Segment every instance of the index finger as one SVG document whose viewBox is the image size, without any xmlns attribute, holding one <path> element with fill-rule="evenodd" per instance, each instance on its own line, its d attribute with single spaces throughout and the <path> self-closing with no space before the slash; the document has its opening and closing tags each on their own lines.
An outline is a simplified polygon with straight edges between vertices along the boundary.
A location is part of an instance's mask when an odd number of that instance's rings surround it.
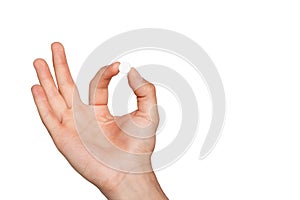
<svg viewBox="0 0 300 200">
<path fill-rule="evenodd" d="M 137 98 L 137 104 L 139 113 L 146 115 L 151 117 L 151 120 L 157 120 L 158 118 L 157 101 L 156 94 L 156 90 L 154 85 L 143 78 L 142 77 L 135 68 L 131 68 L 128 74 L 128 82 L 130 87 L 131 87 L 135 94 Z"/>
<path fill-rule="evenodd" d="M 109 83 L 113 76 L 117 75 L 119 73 L 119 69 L 118 68 L 120 64 L 119 62 L 116 62 L 108 66 L 102 67 L 97 73 L 90 83 L 89 94 L 89 103 L 92 105 L 107 105 L 108 101 L 108 87 Z"/>
</svg>

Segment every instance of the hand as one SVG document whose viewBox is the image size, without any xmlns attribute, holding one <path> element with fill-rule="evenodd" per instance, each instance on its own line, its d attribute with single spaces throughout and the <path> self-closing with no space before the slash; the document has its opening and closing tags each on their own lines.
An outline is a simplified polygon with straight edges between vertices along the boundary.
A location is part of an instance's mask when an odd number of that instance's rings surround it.
<svg viewBox="0 0 300 200">
<path fill-rule="evenodd" d="M 86 105 L 81 102 L 76 86 L 71 76 L 68 66 L 63 46 L 59 43 L 52 43 L 52 50 L 53 64 L 58 88 L 56 86 L 47 64 L 43 59 L 35 59 L 34 65 L 40 84 L 32 87 L 33 97 L 42 121 L 50 134 L 57 148 L 65 157 L 72 166 L 78 172 L 89 181 L 99 188 L 108 199 L 167 199 L 160 187 L 151 166 L 151 155 L 154 149 L 155 143 L 155 134 L 159 119 L 157 110 L 155 89 L 154 85 L 142 78 L 133 67 L 128 74 L 128 81 L 129 85 L 133 90 L 137 98 L 138 110 L 123 116 L 112 116 L 107 106 L 108 100 L 108 85 L 112 77 L 118 74 L 118 67 L 120 63 L 117 62 L 105 67 L 101 68 L 91 82 L 89 90 L 89 105 Z"/>
</svg>

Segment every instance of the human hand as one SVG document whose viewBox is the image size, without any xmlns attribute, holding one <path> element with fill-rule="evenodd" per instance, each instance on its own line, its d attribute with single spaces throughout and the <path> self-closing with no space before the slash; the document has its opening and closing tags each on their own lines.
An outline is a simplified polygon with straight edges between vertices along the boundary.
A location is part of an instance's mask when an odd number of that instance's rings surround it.
<svg viewBox="0 0 300 200">
<path fill-rule="evenodd" d="M 137 103 L 138 109 L 131 113 L 121 116 L 112 116 L 107 106 L 108 100 L 108 85 L 112 77 L 118 74 L 118 68 L 120 63 L 117 62 L 105 67 L 101 68 L 90 84 L 89 93 L 89 105 L 83 104 L 80 98 L 69 70 L 63 46 L 59 43 L 52 43 L 52 55 L 57 85 L 57 88 L 47 64 L 43 59 L 35 59 L 34 64 L 40 84 L 32 87 L 33 97 L 41 118 L 44 124 L 51 136 L 57 148 L 61 152 L 76 171 L 100 189 L 105 196 L 109 199 L 167 199 L 159 185 L 151 166 L 151 155 L 154 149 L 155 143 L 155 134 L 159 119 L 157 110 L 155 89 L 154 85 L 143 79 L 133 67 L 128 74 L 128 82 L 137 97 Z"/>
</svg>

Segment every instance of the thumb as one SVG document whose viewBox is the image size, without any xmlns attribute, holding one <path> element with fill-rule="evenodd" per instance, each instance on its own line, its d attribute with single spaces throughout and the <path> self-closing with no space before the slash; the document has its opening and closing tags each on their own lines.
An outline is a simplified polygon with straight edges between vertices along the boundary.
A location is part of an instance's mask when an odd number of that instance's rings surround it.
<svg viewBox="0 0 300 200">
<path fill-rule="evenodd" d="M 128 81 L 129 85 L 132 89 L 137 98 L 137 101 L 138 111 L 144 114 L 146 114 L 152 117 L 156 117 L 152 114 L 157 115 L 157 107 L 156 90 L 154 84 L 151 83 L 144 79 L 135 68 L 131 68 L 128 74 L 127 73 Z"/>
</svg>

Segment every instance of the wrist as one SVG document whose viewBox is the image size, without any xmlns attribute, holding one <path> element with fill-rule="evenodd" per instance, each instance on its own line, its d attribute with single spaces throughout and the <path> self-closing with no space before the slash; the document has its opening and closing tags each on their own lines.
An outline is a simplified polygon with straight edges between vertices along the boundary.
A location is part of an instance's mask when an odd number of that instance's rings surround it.
<svg viewBox="0 0 300 200">
<path fill-rule="evenodd" d="M 125 174 L 122 181 L 121 181 L 119 185 L 118 185 L 111 190 L 104 193 L 108 199 L 113 200 L 117 199 L 118 200 L 127 200 L 144 199 L 142 200 L 152 199 L 150 200 L 156 199 L 160 200 L 168 199 L 164 193 L 161 188 L 154 172 L 147 172 L 149 173 L 131 174 Z"/>
</svg>

